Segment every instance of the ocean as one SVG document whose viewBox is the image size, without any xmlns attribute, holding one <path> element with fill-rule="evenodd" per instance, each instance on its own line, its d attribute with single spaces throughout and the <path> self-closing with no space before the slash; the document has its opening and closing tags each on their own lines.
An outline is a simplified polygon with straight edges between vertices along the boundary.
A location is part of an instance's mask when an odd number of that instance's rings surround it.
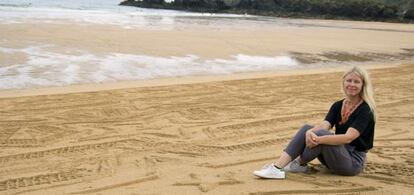
<svg viewBox="0 0 414 195">
<path fill-rule="evenodd" d="M 77 52 L 76 56 L 68 52 L 59 52 L 48 50 L 53 45 L 40 43 L 35 43 L 23 48 L 10 48 L 1 45 L 6 41 L 0 39 L 0 52 L 4 53 L 4 56 L 22 53 L 30 57 L 25 63 L 7 64 L 0 65 L 0 89 L 11 89 L 32 88 L 89 83 L 100 83 L 117 81 L 151 79 L 166 77 L 188 76 L 192 75 L 229 74 L 237 72 L 245 72 L 271 70 L 277 67 L 285 67 L 298 65 L 296 61 L 288 56 L 250 56 L 241 54 L 234 56 L 230 59 L 222 59 L 202 60 L 197 56 L 191 55 L 179 57 L 160 57 L 119 53 L 109 53 L 104 56 L 84 51 Z M 162 30 L 170 30 L 189 23 L 208 25 L 213 28 L 223 28 L 232 22 L 245 19 L 252 16 L 225 14 L 209 14 L 167 10 L 145 9 L 133 7 L 119 6 L 120 0 L 10 0 L 0 0 L 0 24 L 49 23 L 65 23 L 72 22 L 76 23 L 117 25 L 127 29 L 136 28 L 142 28 Z M 251 22 L 252 24 L 258 22 L 246 20 L 242 22 Z M 68 48 L 68 50 L 76 50 L 76 48 Z M 257 65 L 259 61 L 261 65 Z"/>
<path fill-rule="evenodd" d="M 195 21 L 177 20 L 173 17 L 198 17 L 207 18 L 211 17 L 234 18 L 244 18 L 247 16 L 230 14 L 212 14 L 196 13 L 181 11 L 154 9 L 146 9 L 128 6 L 119 6 L 120 0 L 35 0 L 0 0 L 0 22 L 4 24 L 11 23 L 44 22 L 42 23 L 76 22 L 82 22 L 94 24 L 101 24 L 118 25 L 127 28 L 141 27 L 157 29 L 170 29 L 177 25 L 176 22 L 180 23 L 197 22 Z"/>
<path fill-rule="evenodd" d="M 303 67 L 304 63 L 293 56 L 288 54 L 278 54 L 271 56 L 254 56 L 243 54 L 234 55 L 224 59 L 204 59 L 190 53 L 185 56 L 160 57 L 117 52 L 115 51 L 102 54 L 79 50 L 78 48 L 67 48 L 63 51 L 52 49 L 55 45 L 50 43 L 38 42 L 28 43 L 20 47 L 11 47 L 7 43 L 11 41 L 0 37 L 0 59 L 0 76 L 0 89 L 14 89 L 35 88 L 90 83 L 100 83 L 133 80 L 139 80 L 200 75 L 208 75 L 227 74 L 262 71 L 270 71 L 292 69 Z M 215 29 L 224 29 L 236 26 L 240 28 L 260 28 L 267 25 L 305 27 L 323 26 L 324 22 L 310 22 L 306 20 L 263 17 L 247 15 L 196 13 L 181 11 L 150 9 L 144 9 L 135 7 L 119 6 L 120 0 L 0 0 L 0 25 L 37 23 L 42 24 L 63 24 L 72 23 L 90 25 L 112 25 L 127 29 L 171 30 L 183 28 L 187 25 L 197 25 L 204 28 Z M 25 55 L 28 59 L 24 61 L 10 60 L 13 56 Z M 331 24 L 338 28 L 354 28 L 345 24 Z"/>
</svg>

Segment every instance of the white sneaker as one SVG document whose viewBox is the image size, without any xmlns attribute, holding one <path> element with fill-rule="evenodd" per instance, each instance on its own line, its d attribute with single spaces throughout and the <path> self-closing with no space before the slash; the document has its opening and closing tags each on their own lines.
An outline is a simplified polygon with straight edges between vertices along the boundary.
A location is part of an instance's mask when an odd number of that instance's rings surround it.
<svg viewBox="0 0 414 195">
<path fill-rule="evenodd" d="M 285 177 L 285 172 L 282 170 L 278 169 L 272 164 L 267 164 L 269 165 L 265 165 L 261 170 L 257 170 L 253 172 L 253 174 L 261 178 L 272 179 L 284 179 Z"/>
<path fill-rule="evenodd" d="M 308 168 L 308 166 L 307 165 L 303 166 L 301 166 L 299 162 L 295 159 L 283 168 L 284 171 L 288 172 L 303 173 L 307 172 Z"/>
</svg>

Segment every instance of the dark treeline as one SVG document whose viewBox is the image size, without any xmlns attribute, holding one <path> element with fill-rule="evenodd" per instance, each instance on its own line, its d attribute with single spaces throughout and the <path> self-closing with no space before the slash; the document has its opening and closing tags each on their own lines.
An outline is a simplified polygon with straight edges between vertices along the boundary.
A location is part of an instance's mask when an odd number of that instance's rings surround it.
<svg viewBox="0 0 414 195">
<path fill-rule="evenodd" d="M 410 22 L 414 21 L 414 0 L 176 0 L 168 3 L 163 0 L 126 0 L 120 5 L 135 6 L 149 8 L 170 9 L 212 13 L 227 13 L 246 14 L 272 16 L 287 17 L 298 17 L 340 19 L 371 20 L 382 21 Z"/>
</svg>

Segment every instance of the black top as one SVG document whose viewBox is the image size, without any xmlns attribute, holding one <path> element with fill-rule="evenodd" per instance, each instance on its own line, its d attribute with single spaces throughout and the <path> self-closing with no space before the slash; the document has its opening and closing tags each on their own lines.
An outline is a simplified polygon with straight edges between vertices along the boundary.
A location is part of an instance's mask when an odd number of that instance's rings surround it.
<svg viewBox="0 0 414 195">
<path fill-rule="evenodd" d="M 346 123 L 342 124 L 342 125 L 338 123 L 341 121 L 341 112 L 343 101 L 343 99 L 334 103 L 331 107 L 325 119 L 327 121 L 331 124 L 332 127 L 335 127 L 335 134 L 345 134 L 349 127 L 355 128 L 361 135 L 354 140 L 348 145 L 354 146 L 356 150 L 361 151 L 366 151 L 372 148 L 373 146 L 374 133 L 375 123 L 373 115 L 369 106 L 365 101 L 357 107 L 354 111 L 349 117 Z"/>
</svg>

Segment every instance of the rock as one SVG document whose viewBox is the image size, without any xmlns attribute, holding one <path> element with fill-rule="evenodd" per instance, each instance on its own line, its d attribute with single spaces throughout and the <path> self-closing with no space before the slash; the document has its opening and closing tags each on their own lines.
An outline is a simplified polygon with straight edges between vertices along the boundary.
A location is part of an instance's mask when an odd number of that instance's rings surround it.
<svg viewBox="0 0 414 195">
<path fill-rule="evenodd" d="M 408 6 L 407 10 L 405 11 L 403 16 L 404 18 L 405 19 L 414 20 L 414 0 L 411 0 L 411 1 Z"/>
<path fill-rule="evenodd" d="M 148 8 L 150 8 L 184 10 L 196 12 L 224 13 L 249 14 L 273 16 L 319 18 L 333 18 L 365 20 L 377 20 L 382 21 L 391 20 L 393 21 L 414 20 L 414 0 L 409 1 L 410 7 L 405 2 L 404 6 L 398 4 L 401 0 L 392 4 L 387 4 L 382 1 L 372 0 L 349 0 L 345 1 L 341 0 L 257 0 L 176 0 L 167 3 L 163 0 L 144 0 L 140 1 L 134 0 L 126 0 L 120 4 Z M 402 17 L 402 8 L 407 9 Z"/>
<path fill-rule="evenodd" d="M 241 0 L 223 0 L 224 4 L 227 6 L 231 7 L 235 7 L 240 4 Z"/>
<path fill-rule="evenodd" d="M 406 11 L 405 11 L 404 15 L 404 19 L 407 19 L 414 20 L 414 9 L 410 9 Z"/>
</svg>

